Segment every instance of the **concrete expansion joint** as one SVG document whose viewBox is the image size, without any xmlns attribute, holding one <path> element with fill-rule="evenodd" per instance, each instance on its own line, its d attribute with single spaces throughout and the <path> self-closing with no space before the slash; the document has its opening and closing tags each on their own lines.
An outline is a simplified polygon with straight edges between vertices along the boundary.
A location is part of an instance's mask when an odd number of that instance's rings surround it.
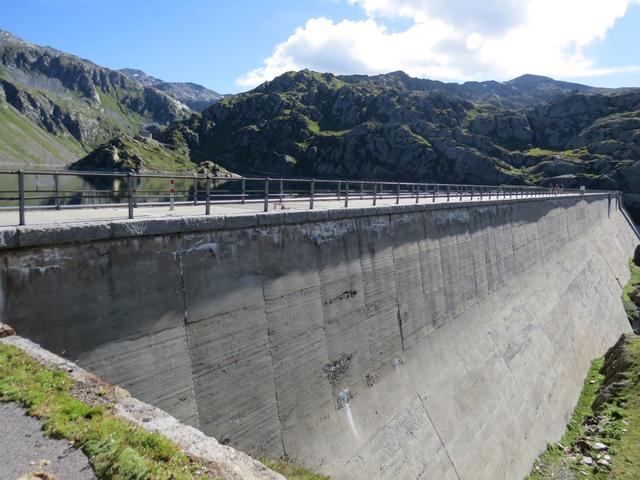
<svg viewBox="0 0 640 480">
<path fill-rule="evenodd" d="M 462 480 L 462 479 L 457 469 L 454 461 L 450 453 L 447 448 L 445 443 L 426 406 L 425 401 L 416 389 L 411 376 L 409 376 L 410 380 L 409 382 L 413 391 L 418 399 L 436 435 L 441 446 L 447 457 L 456 476 L 456 480 Z"/>
<path fill-rule="evenodd" d="M 189 312 L 187 302 L 187 295 L 183 264 L 182 251 L 182 240 L 179 238 L 179 248 L 175 256 L 179 273 L 184 313 L 183 315 L 185 328 L 184 333 L 185 342 L 187 346 L 187 351 L 189 363 L 190 380 L 189 385 L 194 401 L 195 418 L 197 419 L 197 424 L 200 425 L 200 415 L 198 402 L 193 378 L 194 376 L 194 370 L 193 351 L 188 330 L 186 327 L 189 319 Z"/>
</svg>

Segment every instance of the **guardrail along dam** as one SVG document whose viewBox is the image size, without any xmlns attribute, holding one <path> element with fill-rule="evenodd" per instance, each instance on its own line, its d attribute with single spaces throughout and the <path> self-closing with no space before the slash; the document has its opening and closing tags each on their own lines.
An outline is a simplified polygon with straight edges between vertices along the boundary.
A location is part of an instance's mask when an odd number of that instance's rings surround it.
<svg viewBox="0 0 640 480">
<path fill-rule="evenodd" d="M 14 227 L 0 229 L 1 321 L 12 325 L 18 333 L 71 360 L 229 445 L 258 455 L 285 456 L 336 479 L 521 479 L 546 443 L 559 440 L 577 399 L 590 361 L 611 346 L 630 327 L 620 300 L 621 288 L 629 278 L 628 261 L 638 240 L 616 195 L 580 194 L 557 197 L 302 211 L 284 211 L 221 216 L 123 220 L 61 225 Z"/>
</svg>

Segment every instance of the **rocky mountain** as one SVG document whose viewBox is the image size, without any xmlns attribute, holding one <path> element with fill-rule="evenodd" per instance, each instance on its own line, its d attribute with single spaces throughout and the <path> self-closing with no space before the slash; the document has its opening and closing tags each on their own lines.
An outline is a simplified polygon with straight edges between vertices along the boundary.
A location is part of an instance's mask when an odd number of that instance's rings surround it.
<svg viewBox="0 0 640 480">
<path fill-rule="evenodd" d="M 134 81 L 145 87 L 152 87 L 165 93 L 186 105 L 194 111 L 201 112 L 208 107 L 212 105 L 224 96 L 201 85 L 189 82 L 167 82 L 151 76 L 140 70 L 127 68 L 118 70 Z"/>
<path fill-rule="evenodd" d="M 162 90 L 167 83 L 138 71 L 127 70 L 124 74 L 48 47 L 36 46 L 0 30 L 0 161 L 3 166 L 66 166 L 78 168 L 221 171 L 219 165 L 237 173 L 365 179 L 416 180 L 428 182 L 562 184 L 568 187 L 618 188 L 625 191 L 630 205 L 640 218 L 640 89 L 600 89 L 528 74 L 506 82 L 469 82 L 458 84 L 413 78 L 401 72 L 372 76 L 337 76 L 308 71 L 289 72 L 246 93 L 222 98 L 199 113 L 193 113 L 184 103 Z"/>
<path fill-rule="evenodd" d="M 372 76 L 359 75 L 343 76 L 337 77 L 348 83 L 366 83 L 379 87 L 388 87 L 401 91 L 439 92 L 476 103 L 483 103 L 512 108 L 531 106 L 564 95 L 574 92 L 589 93 L 604 93 L 609 90 L 568 82 L 558 81 L 548 77 L 527 74 L 506 82 L 488 81 L 479 82 L 475 81 L 467 82 L 461 84 L 444 82 L 426 79 L 413 78 L 402 72 L 395 72 L 387 74 Z"/>
<path fill-rule="evenodd" d="M 370 77 L 342 77 L 308 71 L 287 73 L 246 93 L 223 99 L 201 113 L 171 125 L 157 137 L 163 146 L 181 150 L 195 163 L 205 160 L 215 161 L 238 173 L 402 180 L 491 184 L 544 184 L 561 183 L 568 187 L 619 188 L 631 194 L 640 194 L 640 89 L 604 90 L 556 81 L 542 77 L 525 76 L 503 84 L 492 82 L 445 87 L 449 84 L 411 78 L 400 73 Z"/>
<path fill-rule="evenodd" d="M 154 131 L 174 121 L 186 118 L 192 113 L 190 109 L 169 95 L 152 87 L 143 87 L 120 73 L 97 65 L 91 62 L 49 47 L 36 46 L 0 30 L 0 163 L 4 166 L 64 166 L 104 142 L 121 133 L 136 134 L 146 131 Z"/>
</svg>

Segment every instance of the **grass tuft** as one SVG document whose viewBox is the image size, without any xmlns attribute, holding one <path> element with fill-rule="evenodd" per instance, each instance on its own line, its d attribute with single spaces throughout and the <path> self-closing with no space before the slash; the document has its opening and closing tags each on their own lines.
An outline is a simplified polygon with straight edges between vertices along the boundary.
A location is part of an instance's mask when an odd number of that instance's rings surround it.
<svg viewBox="0 0 640 480">
<path fill-rule="evenodd" d="M 166 438 L 143 430 L 112 415 L 103 406 L 92 406 L 73 398 L 70 392 L 74 382 L 63 372 L 46 368 L 15 347 L 0 344 L 0 401 L 16 402 L 26 408 L 29 414 L 40 419 L 45 433 L 53 437 L 71 441 L 86 454 L 98 478 L 130 480 L 149 478 L 183 480 L 211 478 L 202 473 L 203 469 Z"/>
<path fill-rule="evenodd" d="M 259 460 L 266 466 L 272 470 L 281 474 L 289 480 L 330 480 L 330 477 L 319 475 L 301 467 L 284 460 L 275 460 L 263 458 Z"/>
<path fill-rule="evenodd" d="M 201 465 L 193 461 L 166 437 L 146 431 L 114 416 L 103 406 L 91 406 L 73 397 L 71 393 L 74 383 L 66 373 L 45 367 L 14 346 L 0 344 L 0 401 L 17 403 L 26 408 L 28 414 L 37 418 L 42 422 L 45 433 L 53 438 L 66 439 L 82 450 L 87 456 L 98 479 L 129 480 L 187 480 L 212 478 Z M 284 475 L 288 480 L 328 480 L 328 477 L 320 476 L 286 462 L 264 460 L 265 465 Z"/>
</svg>

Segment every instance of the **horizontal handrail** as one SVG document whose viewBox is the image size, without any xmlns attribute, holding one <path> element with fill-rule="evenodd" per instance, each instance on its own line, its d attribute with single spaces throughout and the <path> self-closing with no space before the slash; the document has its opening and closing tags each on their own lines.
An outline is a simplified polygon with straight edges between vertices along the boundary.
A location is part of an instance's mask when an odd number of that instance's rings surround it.
<svg viewBox="0 0 640 480">
<path fill-rule="evenodd" d="M 128 207 L 128 217 L 133 219 L 138 206 L 185 205 L 204 205 L 206 215 L 211 214 L 211 204 L 228 204 L 263 203 L 263 210 L 268 211 L 270 206 L 286 202 L 308 202 L 310 209 L 314 209 L 314 202 L 337 201 L 347 208 L 350 201 L 369 200 L 375 206 L 379 200 L 395 199 L 396 204 L 409 199 L 416 203 L 432 201 L 495 200 L 510 198 L 543 197 L 591 193 L 595 192 L 618 196 L 621 192 L 580 189 L 566 189 L 560 186 L 544 187 L 525 185 L 498 185 L 452 184 L 429 182 L 396 182 L 385 180 L 320 179 L 306 178 L 222 176 L 209 174 L 160 172 L 152 173 L 57 170 L 0 170 L 0 181 L 8 176 L 16 179 L 14 190 L 3 181 L 0 191 L 0 210 L 19 210 L 19 225 L 26 225 L 25 212 L 34 210 L 113 207 Z M 62 186 L 69 177 L 75 177 L 81 185 Z M 41 177 L 51 177 L 51 181 L 43 182 Z"/>
</svg>

